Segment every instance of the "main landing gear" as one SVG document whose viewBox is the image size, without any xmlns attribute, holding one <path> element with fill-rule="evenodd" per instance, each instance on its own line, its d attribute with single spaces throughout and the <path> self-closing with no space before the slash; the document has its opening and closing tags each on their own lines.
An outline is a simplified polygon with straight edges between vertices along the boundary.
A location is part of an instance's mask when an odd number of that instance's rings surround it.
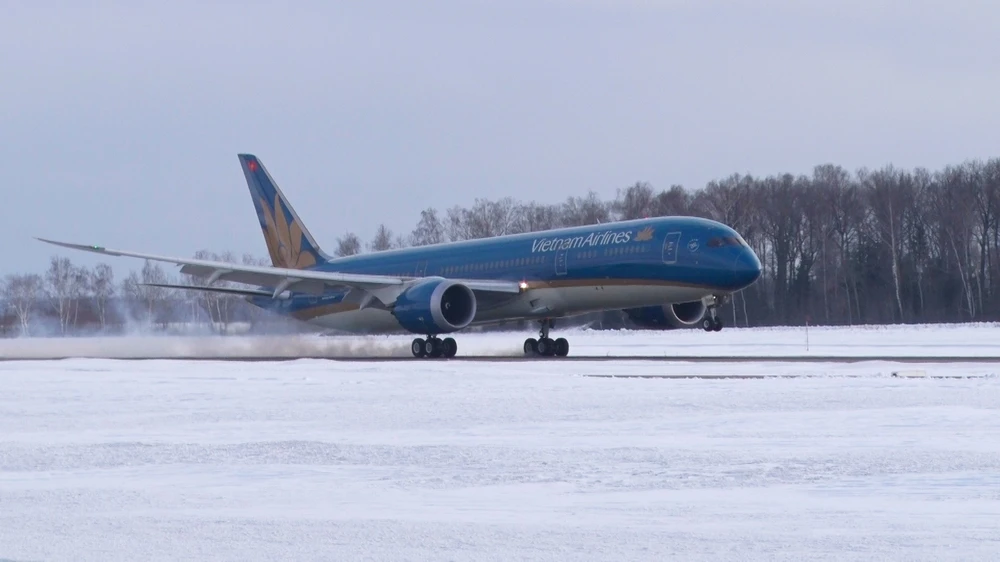
<svg viewBox="0 0 1000 562">
<path fill-rule="evenodd" d="M 418 338 L 414 339 L 411 344 L 411 351 L 414 356 L 418 358 L 437 358 L 442 357 L 447 358 L 451 358 L 455 356 L 457 352 L 457 343 L 454 339 L 449 337 L 442 340 L 434 336 L 428 336 L 428 339 Z"/>
<path fill-rule="evenodd" d="M 564 357 L 568 354 L 569 348 L 569 342 L 564 338 L 559 338 L 554 340 L 549 337 L 549 331 L 553 324 L 552 319 L 546 319 L 541 321 L 541 327 L 538 339 L 532 338 L 526 339 L 524 343 L 524 354 L 527 356 L 551 356 Z"/>
</svg>

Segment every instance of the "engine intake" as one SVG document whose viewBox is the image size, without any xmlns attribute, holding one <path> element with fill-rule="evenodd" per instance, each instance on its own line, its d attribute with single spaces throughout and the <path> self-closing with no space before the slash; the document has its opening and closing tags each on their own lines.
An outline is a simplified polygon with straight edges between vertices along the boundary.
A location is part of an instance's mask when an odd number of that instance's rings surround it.
<svg viewBox="0 0 1000 562">
<path fill-rule="evenodd" d="M 671 329 L 692 327 L 698 324 L 707 312 L 707 308 L 701 300 L 683 303 L 675 303 L 667 305 L 628 309 L 624 311 L 631 321 L 641 328 L 654 329 Z"/>
<path fill-rule="evenodd" d="M 397 297 L 392 313 L 402 328 L 413 333 L 433 335 L 461 330 L 471 323 L 477 313 L 477 303 L 475 295 L 470 288 L 460 283 L 440 278 L 433 278 L 421 281 L 407 288 Z"/>
</svg>

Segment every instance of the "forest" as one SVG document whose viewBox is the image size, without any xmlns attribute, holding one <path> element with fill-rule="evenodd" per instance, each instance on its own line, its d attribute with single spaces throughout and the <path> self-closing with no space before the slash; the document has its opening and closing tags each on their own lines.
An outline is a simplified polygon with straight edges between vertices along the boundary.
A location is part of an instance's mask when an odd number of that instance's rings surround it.
<svg viewBox="0 0 1000 562">
<path fill-rule="evenodd" d="M 413 230 L 396 232 L 382 223 L 367 242 L 350 231 L 323 246 L 337 256 L 397 248 L 655 216 L 688 215 L 711 218 L 737 229 L 754 249 L 765 268 L 760 281 L 734 297 L 721 313 L 729 326 L 832 325 L 990 321 L 1000 319 L 1000 296 L 994 280 L 1000 277 L 1000 157 L 986 161 L 972 160 L 935 170 L 887 167 L 850 171 L 834 164 L 817 165 L 810 175 L 783 174 L 760 177 L 737 173 L 693 190 L 676 184 L 662 189 L 641 181 L 618 189 L 613 200 L 603 199 L 593 191 L 552 204 L 506 198 L 476 200 L 472 206 L 422 210 Z M 0 283 L 0 334 L 10 336 L 38 333 L 117 332 L 137 326 L 161 330 L 176 324 L 201 324 L 223 331 L 235 321 L 263 330 L 296 329 L 289 322 L 266 315 L 238 298 L 147 286 L 143 283 L 204 283 L 204 279 L 172 278 L 160 264 L 147 262 L 119 282 L 107 263 L 85 269 L 62 255 L 54 255 L 46 272 L 7 273 Z M 581 319 L 596 328 L 627 328 L 627 321 L 619 311 Z M 268 265 L 267 259 L 201 250 L 194 257 Z"/>
</svg>

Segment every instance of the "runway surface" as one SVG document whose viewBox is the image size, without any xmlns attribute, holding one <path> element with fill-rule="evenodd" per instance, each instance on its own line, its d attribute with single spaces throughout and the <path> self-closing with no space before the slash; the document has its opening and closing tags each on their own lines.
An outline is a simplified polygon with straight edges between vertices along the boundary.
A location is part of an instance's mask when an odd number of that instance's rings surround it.
<svg viewBox="0 0 1000 562">
<path fill-rule="evenodd" d="M 590 362 L 678 362 L 701 363 L 835 363 L 884 362 L 909 364 L 922 363 L 938 364 L 975 362 L 1000 364 L 1000 357 L 938 356 L 925 357 L 913 356 L 698 356 L 574 356 L 560 358 L 555 357 L 481 356 L 457 356 L 449 359 L 384 356 L 346 356 L 342 357 L 317 355 L 283 356 L 232 355 L 220 356 L 125 356 L 117 357 L 77 355 L 43 357 L 11 355 L 0 357 L 0 361 L 43 361 L 81 359 L 115 359 L 135 361 L 197 361 L 278 362 L 300 360 L 320 360 L 344 362 L 483 362 Z"/>
</svg>

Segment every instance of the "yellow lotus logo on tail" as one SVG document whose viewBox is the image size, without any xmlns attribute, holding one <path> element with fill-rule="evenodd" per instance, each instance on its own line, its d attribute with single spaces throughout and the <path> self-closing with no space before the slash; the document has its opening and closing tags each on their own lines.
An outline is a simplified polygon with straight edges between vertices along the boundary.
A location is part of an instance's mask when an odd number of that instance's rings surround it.
<svg viewBox="0 0 1000 562">
<path fill-rule="evenodd" d="M 302 253 L 302 246 L 303 234 L 298 222 L 294 220 L 290 226 L 281 207 L 279 197 L 276 193 L 273 206 L 268 204 L 262 197 L 260 201 L 266 225 L 263 232 L 270 257 L 275 266 L 292 269 L 303 269 L 316 264 L 315 257 L 309 252 Z"/>
<path fill-rule="evenodd" d="M 643 241 L 647 241 L 653 239 L 654 231 L 652 227 L 646 227 L 638 232 L 634 240 L 639 242 Z"/>
</svg>

